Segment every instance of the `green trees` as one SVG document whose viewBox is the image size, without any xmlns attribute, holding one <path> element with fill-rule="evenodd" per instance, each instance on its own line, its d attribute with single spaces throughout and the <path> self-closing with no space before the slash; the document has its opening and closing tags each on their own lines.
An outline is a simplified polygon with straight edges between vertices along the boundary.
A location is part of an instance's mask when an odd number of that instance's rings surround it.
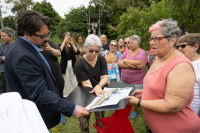
<svg viewBox="0 0 200 133">
<path fill-rule="evenodd" d="M 38 11 L 39 12 L 46 16 L 50 19 L 50 23 L 51 25 L 49 29 L 52 33 L 53 35 L 56 31 L 57 27 L 61 21 L 61 17 L 59 15 L 53 8 L 51 4 L 52 3 L 50 3 L 45 0 L 44 0 L 40 3 L 38 2 L 34 5 L 33 6 L 32 10 Z"/>
<path fill-rule="evenodd" d="M 150 4 L 150 7 L 144 7 L 143 9 L 130 7 L 127 9 L 127 13 L 123 14 L 120 18 L 121 22 L 119 23 L 117 27 L 118 31 L 118 38 L 121 37 L 126 37 L 135 34 L 140 36 L 142 41 L 141 47 L 146 50 L 150 47 L 149 46 L 146 39 L 150 37 L 149 28 L 149 27 L 157 21 L 160 20 L 168 18 L 173 18 L 171 19 L 177 20 L 179 25 L 183 25 L 187 31 L 192 32 L 198 32 L 200 29 L 200 23 L 199 19 L 200 11 L 200 2 L 196 0 L 167 0 L 163 0 L 159 2 Z"/>
</svg>

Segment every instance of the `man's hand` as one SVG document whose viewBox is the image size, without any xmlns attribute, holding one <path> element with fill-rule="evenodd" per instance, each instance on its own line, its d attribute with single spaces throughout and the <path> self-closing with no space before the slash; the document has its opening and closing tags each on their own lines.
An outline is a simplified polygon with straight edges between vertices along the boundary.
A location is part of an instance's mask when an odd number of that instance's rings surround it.
<svg viewBox="0 0 200 133">
<path fill-rule="evenodd" d="M 3 56 L 1 60 L 4 61 L 5 60 L 5 56 Z"/>
<path fill-rule="evenodd" d="M 95 92 L 95 93 L 99 98 L 100 94 L 103 94 L 107 91 L 102 90 L 100 86 L 98 85 L 96 85 L 94 89 L 90 92 L 88 93 L 92 93 Z"/>
<path fill-rule="evenodd" d="M 77 106 L 76 110 L 74 114 L 74 117 L 78 119 L 85 116 L 90 114 L 91 113 L 87 112 L 89 109 L 84 108 L 80 106 Z"/>
</svg>

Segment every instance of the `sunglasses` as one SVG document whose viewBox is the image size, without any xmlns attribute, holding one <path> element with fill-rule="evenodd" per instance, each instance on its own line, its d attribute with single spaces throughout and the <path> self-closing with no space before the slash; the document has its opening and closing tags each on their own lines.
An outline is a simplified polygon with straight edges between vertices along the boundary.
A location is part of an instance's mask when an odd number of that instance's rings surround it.
<svg viewBox="0 0 200 133">
<path fill-rule="evenodd" d="M 112 45 L 109 46 L 116 47 L 118 46 L 116 45 L 110 44 Z"/>
<path fill-rule="evenodd" d="M 124 42 L 124 44 L 128 44 L 128 42 Z"/>
<path fill-rule="evenodd" d="M 93 52 L 97 53 L 101 52 L 99 50 L 89 49 L 88 49 L 90 53 L 94 53 Z"/>
<path fill-rule="evenodd" d="M 183 49 L 187 46 L 185 45 L 190 45 L 188 44 L 183 44 L 175 47 L 178 49 L 181 47 Z"/>
</svg>

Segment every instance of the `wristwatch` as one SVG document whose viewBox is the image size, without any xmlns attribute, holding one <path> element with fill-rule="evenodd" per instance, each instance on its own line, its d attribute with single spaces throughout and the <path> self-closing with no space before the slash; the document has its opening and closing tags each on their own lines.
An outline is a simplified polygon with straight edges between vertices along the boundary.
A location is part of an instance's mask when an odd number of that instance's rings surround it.
<svg viewBox="0 0 200 133">
<path fill-rule="evenodd" d="M 97 84 L 102 88 L 104 86 L 100 83 Z"/>
<path fill-rule="evenodd" d="M 140 107 L 141 99 L 141 97 L 138 101 L 138 107 Z"/>
</svg>

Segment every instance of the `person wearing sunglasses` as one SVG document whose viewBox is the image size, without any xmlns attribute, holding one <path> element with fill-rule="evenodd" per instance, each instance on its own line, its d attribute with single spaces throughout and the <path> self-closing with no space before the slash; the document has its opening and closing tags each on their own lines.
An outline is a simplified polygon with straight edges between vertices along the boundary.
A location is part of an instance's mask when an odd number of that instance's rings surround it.
<svg viewBox="0 0 200 133">
<path fill-rule="evenodd" d="M 128 38 L 125 38 L 124 45 L 125 43 L 125 48 L 126 48 L 124 52 L 123 50 L 123 54 L 126 50 L 129 50 L 129 46 L 128 43 L 130 39 L 130 37 L 126 37 Z"/>
<path fill-rule="evenodd" d="M 130 50 L 125 51 L 120 58 L 118 62 L 118 65 L 121 69 L 121 81 L 126 84 L 133 84 L 136 88 L 141 89 L 143 88 L 143 79 L 146 73 L 145 72 L 146 67 L 147 57 L 146 51 L 145 51 L 139 47 L 141 43 L 141 40 L 139 36 L 135 35 L 131 36 L 129 41 L 128 44 Z M 132 118 L 136 118 L 138 115 L 136 105 L 135 107 L 134 105 L 133 110 L 129 117 Z"/>
<path fill-rule="evenodd" d="M 100 96 L 100 94 L 104 94 L 105 91 L 103 89 L 104 86 L 107 86 L 108 80 L 108 76 L 106 59 L 103 56 L 99 55 L 100 49 L 103 46 L 99 37 L 93 34 L 92 34 L 88 36 L 85 41 L 84 48 L 86 52 L 86 54 L 81 57 L 76 63 L 75 65 L 75 69 L 76 77 L 78 82 L 78 86 L 84 86 L 89 87 L 94 89 L 90 92 L 88 93 L 94 93 L 97 95 L 95 96 Z M 79 119 L 80 125 L 80 129 L 82 133 L 89 133 L 89 123 L 90 115 L 84 117 Z M 102 112 L 95 112 L 95 116 L 96 120 L 98 120 L 103 117 L 105 112 L 104 111 Z"/>
<path fill-rule="evenodd" d="M 119 46 L 118 47 L 118 42 L 116 40 L 112 40 L 110 43 L 109 48 L 111 50 L 108 50 L 104 51 L 101 55 L 105 57 L 107 63 L 108 69 L 108 74 L 109 82 L 115 80 L 113 81 L 120 82 L 120 71 L 118 65 L 116 64 L 119 59 L 120 58 L 122 54 L 117 50 Z M 111 70 L 112 68 L 112 72 Z"/>
<path fill-rule="evenodd" d="M 194 87 L 194 98 L 190 104 L 194 112 L 199 116 L 200 116 L 200 54 L 200 46 L 199 48 L 200 40 L 200 34 L 198 33 L 193 33 L 182 36 L 178 41 L 177 48 L 177 49 L 187 57 L 192 63 L 194 67 L 196 76 L 196 81 Z"/>
<path fill-rule="evenodd" d="M 65 32 L 63 35 L 63 43 L 58 45 L 61 52 L 61 59 L 60 63 L 61 71 L 63 75 L 64 81 L 65 79 L 65 85 L 63 94 L 66 98 L 71 92 L 72 91 L 77 87 L 78 83 L 76 79 L 75 73 L 74 72 L 74 68 L 76 60 L 76 56 L 74 55 L 79 55 L 80 53 L 80 52 L 77 48 L 77 47 L 74 43 L 69 32 Z"/>
<path fill-rule="evenodd" d="M 200 121 L 199 117 L 195 114 L 190 105 L 194 97 L 194 92 L 193 88 L 195 83 L 195 74 L 193 66 L 190 60 L 185 57 L 181 52 L 176 49 L 176 44 L 180 35 L 181 31 L 178 25 L 177 21 L 170 18 L 159 21 L 152 25 L 149 29 L 151 36 L 148 40 L 149 44 L 152 49 L 152 54 L 158 57 L 156 61 L 152 64 L 143 81 L 143 90 L 136 90 L 131 94 L 134 96 L 129 96 L 126 98 L 130 98 L 129 105 L 137 106 L 143 108 L 144 117 L 148 126 L 152 132 L 159 133 L 200 133 Z M 141 97 L 141 100 L 137 99 Z"/>
</svg>

